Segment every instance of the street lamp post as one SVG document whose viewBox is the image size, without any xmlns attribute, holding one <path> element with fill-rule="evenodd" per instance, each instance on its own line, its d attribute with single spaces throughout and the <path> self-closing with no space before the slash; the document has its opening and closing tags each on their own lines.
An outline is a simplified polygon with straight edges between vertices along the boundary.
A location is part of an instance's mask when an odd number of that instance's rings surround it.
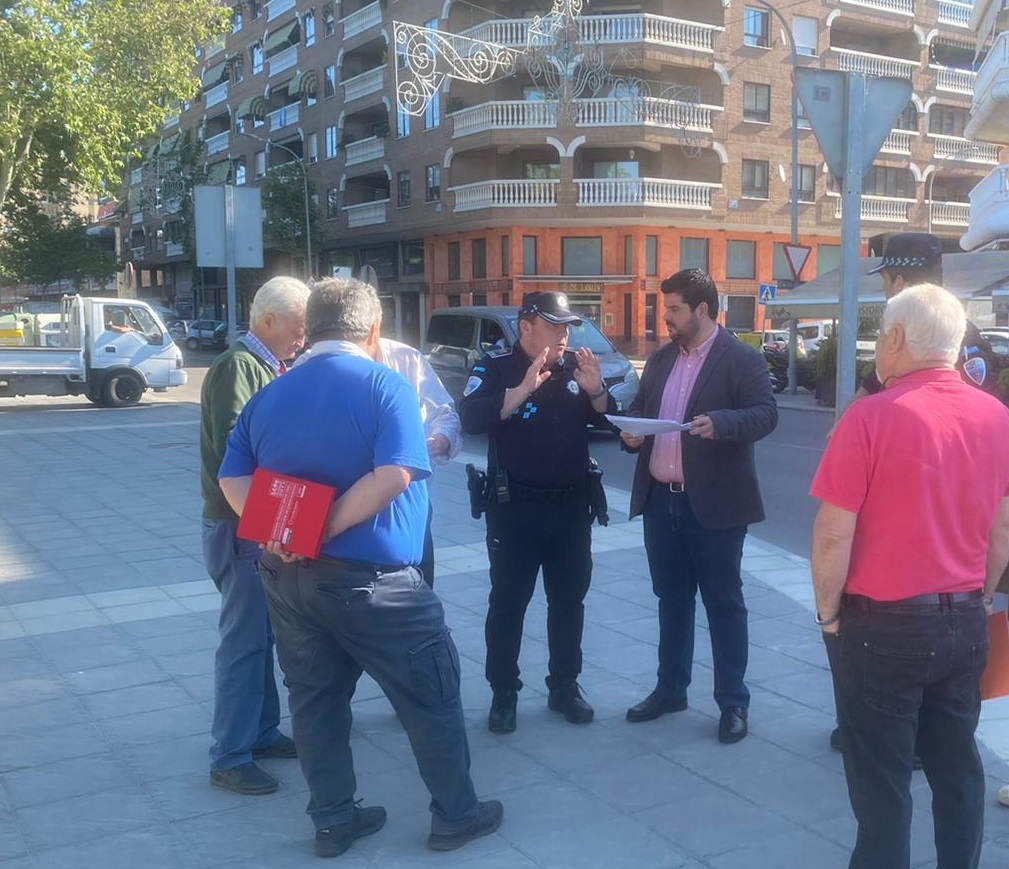
<svg viewBox="0 0 1009 869">
<path fill-rule="evenodd" d="M 933 210 L 932 193 L 934 181 L 938 171 L 939 167 L 949 161 L 958 160 L 967 155 L 978 152 L 978 143 L 973 142 L 963 146 L 952 153 L 940 159 L 936 164 L 926 183 L 926 201 L 928 206 L 927 231 L 932 233 L 932 220 Z"/>
<path fill-rule="evenodd" d="M 303 177 L 304 211 L 304 224 L 306 255 L 306 265 L 305 269 L 306 279 L 311 278 L 313 270 L 312 259 L 310 212 L 310 202 L 307 169 L 303 162 L 303 157 L 299 155 L 289 147 L 280 143 L 275 143 L 250 132 L 241 132 L 239 135 L 257 140 L 265 144 L 267 154 L 274 147 L 280 148 L 290 154 L 301 170 Z"/>
</svg>

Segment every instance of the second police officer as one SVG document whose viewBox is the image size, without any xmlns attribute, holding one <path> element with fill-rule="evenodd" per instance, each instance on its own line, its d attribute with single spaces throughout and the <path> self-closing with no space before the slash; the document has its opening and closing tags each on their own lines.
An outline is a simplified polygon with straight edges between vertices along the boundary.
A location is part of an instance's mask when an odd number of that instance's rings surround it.
<svg viewBox="0 0 1009 869">
<path fill-rule="evenodd" d="M 491 586 L 486 624 L 486 677 L 494 694 L 487 724 L 492 732 L 507 733 L 516 729 L 517 694 L 522 686 L 518 662 L 525 614 L 541 567 L 547 604 L 549 709 L 559 712 L 571 723 L 589 723 L 595 712 L 583 697 L 577 682 L 582 665 L 583 602 L 590 583 L 592 565 L 588 471 L 589 459 L 587 425 L 610 427 L 603 414 L 616 408 L 603 383 L 599 361 L 589 349 L 567 350 L 570 324 L 581 325 L 562 293 L 536 292 L 525 294 L 518 316 L 518 341 L 512 350 L 492 350 L 473 367 L 458 408 L 464 431 L 488 436 L 487 539 Z"/>
</svg>

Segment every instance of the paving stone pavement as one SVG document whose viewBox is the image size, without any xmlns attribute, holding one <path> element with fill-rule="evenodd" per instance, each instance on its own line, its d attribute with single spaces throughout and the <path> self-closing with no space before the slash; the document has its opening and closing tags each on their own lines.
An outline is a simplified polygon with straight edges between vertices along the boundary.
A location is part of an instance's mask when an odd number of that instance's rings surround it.
<svg viewBox="0 0 1009 869">
<path fill-rule="evenodd" d="M 191 404 L 147 404 L 125 411 L 47 405 L 0 410 L 0 717 L 0 869 L 213 869 L 282 869 L 315 865 L 305 783 L 295 761 L 265 761 L 283 785 L 272 797 L 243 797 L 209 787 L 207 776 L 218 597 L 202 567 L 199 540 L 198 409 Z M 594 532 L 595 572 L 586 607 L 584 688 L 598 715 L 593 725 L 573 727 L 545 708 L 545 604 L 540 592 L 530 607 L 521 659 L 528 687 L 520 696 L 518 732 L 496 737 L 484 727 L 490 693 L 483 679 L 483 619 L 488 585 L 482 523 L 470 520 L 461 463 L 438 470 L 433 485 L 439 592 L 463 660 L 463 694 L 478 792 L 505 802 L 505 821 L 499 832 L 448 855 L 426 851 L 427 798 L 399 723 L 374 683 L 364 679 L 355 697 L 353 741 L 360 797 L 388 806 L 389 822 L 381 833 L 357 843 L 338 863 L 348 867 L 479 867 L 483 869 L 620 869 L 845 867 L 854 831 L 839 758 L 826 743 L 834 718 L 824 651 L 811 617 L 808 563 L 750 536 L 744 558 L 751 620 L 751 736 L 734 747 L 717 743 L 710 655 L 701 609 L 690 710 L 632 726 L 623 713 L 653 687 L 658 630 L 639 524 L 626 522 L 627 493 L 611 490 L 612 525 Z M 1009 778 L 1009 707 L 986 703 L 983 731 L 989 790 L 984 869 L 1009 866 L 1009 812 L 996 806 L 993 792 Z M 914 866 L 934 865 L 927 784 L 915 773 Z"/>
</svg>

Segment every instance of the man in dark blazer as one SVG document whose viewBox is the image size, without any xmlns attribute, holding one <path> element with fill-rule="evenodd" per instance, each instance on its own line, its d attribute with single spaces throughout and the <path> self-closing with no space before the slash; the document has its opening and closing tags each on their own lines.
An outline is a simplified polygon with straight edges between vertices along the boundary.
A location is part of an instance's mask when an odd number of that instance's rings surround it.
<svg viewBox="0 0 1009 869">
<path fill-rule="evenodd" d="M 646 365 L 638 394 L 627 415 L 689 422 L 691 428 L 645 437 L 620 434 L 626 450 L 638 453 L 629 516 L 644 516 L 644 539 L 659 616 L 658 682 L 652 694 L 626 712 L 628 721 L 641 722 L 686 709 L 694 649 L 695 598 L 699 587 L 707 615 L 713 653 L 714 697 L 721 710 L 718 737 L 724 743 L 736 743 L 747 735 L 749 693 L 744 681 L 748 652 L 747 615 L 739 566 L 748 524 L 764 519 L 755 468 L 753 444 L 773 431 L 779 418 L 763 356 L 717 325 L 718 291 L 710 276 L 700 269 L 686 269 L 662 281 L 666 323 L 672 342 L 653 353 Z"/>
</svg>

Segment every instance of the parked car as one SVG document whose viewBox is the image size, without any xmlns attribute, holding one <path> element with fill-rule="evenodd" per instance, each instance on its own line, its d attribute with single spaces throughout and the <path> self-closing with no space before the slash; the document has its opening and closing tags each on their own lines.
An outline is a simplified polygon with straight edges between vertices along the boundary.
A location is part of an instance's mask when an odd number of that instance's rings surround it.
<svg viewBox="0 0 1009 869">
<path fill-rule="evenodd" d="M 1009 356 L 1009 329 L 996 328 L 981 330 L 981 336 L 988 341 L 994 352 L 1002 356 Z"/>
<path fill-rule="evenodd" d="M 430 314 L 424 350 L 449 393 L 458 401 L 461 396 L 471 368 L 486 352 L 496 347 L 508 349 L 516 343 L 518 336 L 517 325 L 518 307 L 464 306 L 437 309 Z M 592 321 L 583 318 L 581 326 L 570 326 L 569 348 L 588 347 L 600 360 L 604 383 L 616 402 L 619 411 L 626 411 L 637 393 L 639 384 L 638 374 L 628 359 L 619 352 Z"/>
<path fill-rule="evenodd" d="M 197 349 L 207 346 L 221 347 L 225 345 L 227 333 L 227 324 L 219 320 L 201 319 L 192 321 L 187 326 L 185 344 L 188 349 Z"/>
</svg>

